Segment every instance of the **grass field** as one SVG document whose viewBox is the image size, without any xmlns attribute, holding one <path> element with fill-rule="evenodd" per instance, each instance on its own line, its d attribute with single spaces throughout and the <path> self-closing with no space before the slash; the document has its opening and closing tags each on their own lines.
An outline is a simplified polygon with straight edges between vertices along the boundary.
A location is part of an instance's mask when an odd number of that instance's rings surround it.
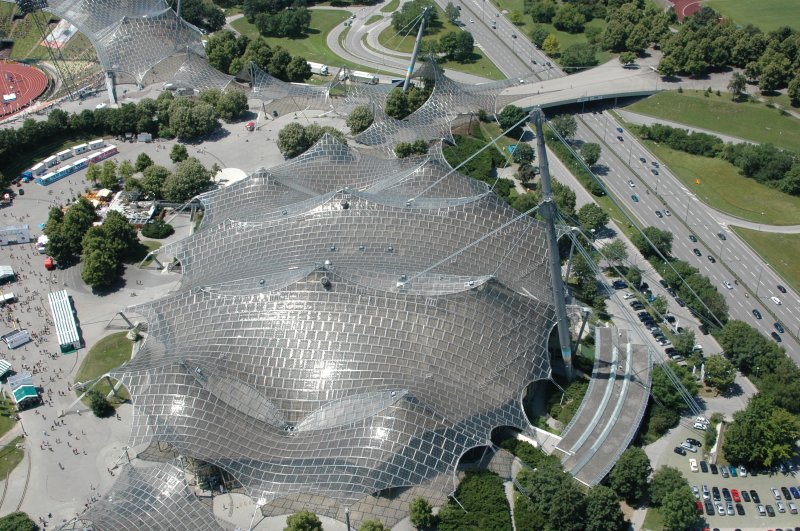
<svg viewBox="0 0 800 531">
<path fill-rule="evenodd" d="M 790 196 L 739 174 L 738 168 L 723 160 L 687 154 L 646 141 L 647 148 L 655 153 L 681 181 L 685 187 L 697 195 L 705 203 L 719 210 L 749 221 L 778 225 L 791 225 L 800 223 L 800 197 Z M 700 179 L 700 185 L 695 184 L 695 179 Z"/>
<path fill-rule="evenodd" d="M 439 64 L 444 68 L 475 75 L 490 79 L 499 80 L 507 78 L 490 60 L 482 55 L 476 46 L 473 56 L 473 61 L 468 63 L 460 63 L 453 61 L 446 61 L 442 59 Z M 412 53 L 415 40 L 416 30 L 405 36 L 399 35 L 391 24 L 379 34 L 378 41 L 388 49 L 406 53 Z M 438 40 L 444 33 L 461 31 L 459 27 L 448 21 L 442 9 L 436 5 L 438 19 L 441 24 L 437 31 L 423 37 L 423 43 Z"/>
<path fill-rule="evenodd" d="M 12 401 L 6 396 L 5 392 L 0 393 L 0 437 L 7 433 L 17 422 L 9 417 L 17 413 L 16 409 Z"/>
<path fill-rule="evenodd" d="M 20 436 L 1 448 L 0 449 L 0 478 L 5 479 L 6 475 L 10 473 L 22 460 L 24 456 L 24 451 L 16 448 L 16 445 L 24 443 L 24 437 Z"/>
<path fill-rule="evenodd" d="M 763 259 L 789 284 L 796 290 L 800 290 L 800 234 L 786 234 L 770 233 L 738 227 L 731 227 L 735 232 L 760 254 Z"/>
<path fill-rule="evenodd" d="M 662 531 L 664 528 L 664 522 L 663 517 L 657 508 L 650 507 L 647 510 L 643 524 L 641 529 L 648 531 Z"/>
<path fill-rule="evenodd" d="M 96 343 L 88 352 L 75 377 L 75 382 L 86 382 L 98 377 L 119 366 L 130 359 L 132 350 L 132 344 L 126 337 L 127 332 L 118 332 L 105 337 Z M 107 382 L 103 381 L 94 388 L 105 396 L 111 389 Z M 120 388 L 118 392 L 123 399 L 130 399 L 126 389 Z M 88 398 L 83 401 L 88 404 Z M 76 390 L 79 396 L 81 392 Z"/>
<path fill-rule="evenodd" d="M 528 40 L 531 31 L 535 25 L 541 25 L 548 29 L 549 32 L 555 36 L 560 45 L 562 50 L 567 47 L 573 44 L 586 43 L 587 40 L 584 34 L 571 34 L 558 30 L 551 24 L 540 24 L 534 23 L 530 15 L 523 15 L 524 24 L 516 26 L 522 35 Z M 491 0 L 497 9 L 487 7 L 486 17 L 495 16 L 498 11 L 503 11 L 524 13 L 523 4 L 523 0 Z M 605 62 L 612 58 L 615 54 L 602 50 L 598 49 L 596 56 L 600 64 Z M 585 28 L 594 27 L 605 30 L 607 23 L 602 19 L 595 19 L 586 24 Z"/>
<path fill-rule="evenodd" d="M 160 248 L 162 243 L 158 241 L 150 240 L 144 239 L 146 240 L 141 240 L 142 245 L 143 245 L 147 248 L 147 252 L 151 252 L 156 250 Z M 147 261 L 142 262 L 142 268 L 147 267 L 153 261 L 152 257 L 145 260 Z"/>
<path fill-rule="evenodd" d="M 721 97 L 713 94 L 709 98 L 704 97 L 702 91 L 685 91 L 683 94 L 671 91 L 664 91 L 630 105 L 626 109 L 633 112 L 673 121 L 761 143 L 771 143 L 782 148 L 800 151 L 800 120 L 789 116 L 783 116 L 775 109 L 769 108 L 764 104 L 755 102 L 735 103 L 731 101 L 730 95 L 723 93 Z"/>
<path fill-rule="evenodd" d="M 375 23 L 383 19 L 384 17 L 380 15 L 372 15 L 366 20 L 365 25 L 367 26 Z"/>
<path fill-rule="evenodd" d="M 783 26 L 789 26 L 795 29 L 800 29 L 800 11 L 796 0 L 764 0 L 760 2 L 749 0 L 705 0 L 704 5 L 712 8 L 728 18 L 741 25 L 752 24 L 767 32 Z"/>
<path fill-rule="evenodd" d="M 391 1 L 381 8 L 380 11 L 386 13 L 390 13 L 394 12 L 398 8 L 400 4 L 400 0 L 391 0 Z"/>
</svg>

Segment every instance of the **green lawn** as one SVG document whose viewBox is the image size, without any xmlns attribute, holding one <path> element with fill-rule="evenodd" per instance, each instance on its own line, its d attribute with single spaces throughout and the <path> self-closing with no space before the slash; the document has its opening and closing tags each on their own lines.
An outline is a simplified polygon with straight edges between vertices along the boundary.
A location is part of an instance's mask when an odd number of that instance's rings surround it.
<svg viewBox="0 0 800 531">
<path fill-rule="evenodd" d="M 507 78 L 490 60 L 481 54 L 476 46 L 473 56 L 473 61 L 468 63 L 441 60 L 439 64 L 444 68 L 496 80 Z M 407 35 L 398 34 L 394 27 L 390 25 L 379 34 L 378 41 L 388 49 L 411 54 L 415 43 L 416 29 Z M 460 28 L 448 21 L 442 9 L 436 5 L 437 15 L 441 25 L 436 31 L 423 37 L 423 43 L 437 40 L 447 32 L 460 32 Z"/>
<path fill-rule="evenodd" d="M 375 23 L 382 20 L 384 17 L 380 15 L 373 15 L 369 17 L 365 23 L 367 26 Z"/>
<path fill-rule="evenodd" d="M 16 445 L 24 443 L 24 437 L 20 436 L 1 448 L 0 449 L 0 477 L 4 480 L 9 473 L 22 461 L 25 452 L 16 448 Z"/>
<path fill-rule="evenodd" d="M 719 210 L 747 220 L 777 225 L 791 225 L 800 223 L 800 197 L 791 196 L 738 174 L 739 170 L 733 165 L 720 159 L 691 155 L 646 141 L 647 147 L 679 178 L 686 188 L 691 190 L 705 203 Z M 651 178 L 651 185 L 655 185 L 655 178 Z M 701 184 L 694 184 L 698 178 Z"/>
<path fill-rule="evenodd" d="M 786 234 L 770 233 L 738 227 L 731 227 L 735 232 L 760 254 L 763 259 L 790 285 L 796 290 L 800 291 L 800 234 Z"/>
<path fill-rule="evenodd" d="M 788 95 L 787 94 L 778 93 L 778 94 L 769 96 L 763 95 L 761 96 L 769 103 L 775 103 L 786 109 L 796 109 L 800 106 L 793 105 Z"/>
<path fill-rule="evenodd" d="M 662 531 L 664 528 L 663 517 L 657 509 L 652 507 L 647 509 L 644 521 L 642 527 L 643 530 L 648 531 Z"/>
<path fill-rule="evenodd" d="M 549 32 L 555 36 L 560 45 L 562 50 L 567 47 L 573 44 L 586 43 L 587 39 L 583 33 L 577 34 L 572 34 L 558 30 L 551 24 L 539 24 L 534 22 L 531 15 L 523 15 L 524 23 L 517 26 L 520 32 L 526 39 L 530 39 L 529 35 L 534 26 L 539 25 L 544 26 Z M 515 11 L 520 13 L 524 13 L 523 4 L 523 0 L 491 0 L 497 8 L 488 7 L 485 14 L 487 18 L 491 16 L 496 16 L 497 11 L 508 11 L 505 16 Z M 596 56 L 600 64 L 604 63 L 614 57 L 613 53 L 598 49 Z M 586 28 L 595 27 L 605 31 L 606 25 L 605 19 L 594 19 L 585 25 Z M 557 62 L 559 58 L 555 58 Z"/>
<path fill-rule="evenodd" d="M 293 55 L 299 55 L 310 61 L 326 64 L 333 68 L 337 68 L 344 65 L 352 69 L 362 69 L 360 65 L 349 62 L 333 53 L 327 46 L 326 38 L 333 28 L 350 18 L 351 12 L 343 10 L 331 10 L 315 9 L 310 11 L 311 15 L 310 30 L 308 35 L 297 39 L 265 37 L 270 46 L 280 46 Z M 258 29 L 244 18 L 240 18 L 232 23 L 233 27 L 242 34 L 252 38 L 259 37 Z"/>
<path fill-rule="evenodd" d="M 16 408 L 11 400 L 6 395 L 3 391 L 0 395 L 0 437 L 1 437 L 14 427 L 13 426 L 17 423 L 9 417 L 12 415 L 17 414 Z"/>
<path fill-rule="evenodd" d="M 88 352 L 75 377 L 75 382 L 87 382 L 104 374 L 130 360 L 132 349 L 132 344 L 126 337 L 127 332 L 118 332 L 105 337 L 96 343 Z M 105 381 L 97 385 L 95 389 L 105 395 L 111 391 L 109 384 Z M 120 388 L 119 393 L 123 399 L 128 399 L 129 395 L 124 388 Z M 87 404 L 89 400 L 83 399 Z M 76 390 L 79 396 L 81 392 Z"/>
<path fill-rule="evenodd" d="M 141 240 L 141 244 L 147 249 L 147 253 L 157 250 L 161 247 L 162 243 L 158 241 L 150 240 L 144 239 L 146 240 Z M 152 256 L 142 263 L 141 268 L 147 267 L 153 260 Z"/>
<path fill-rule="evenodd" d="M 800 28 L 800 11 L 796 0 L 765 0 L 758 2 L 751 0 L 707 0 L 703 3 L 741 25 L 752 24 L 767 32 L 783 26 L 789 26 L 796 29 Z"/>
<path fill-rule="evenodd" d="M 400 0 L 391 0 L 391 1 L 381 8 L 380 11 L 386 13 L 390 13 L 394 12 L 398 8 L 400 4 Z"/>
<path fill-rule="evenodd" d="M 789 116 L 783 116 L 775 109 L 770 108 L 762 103 L 753 102 L 735 103 L 731 101 L 730 95 L 723 93 L 721 97 L 714 94 L 705 98 L 702 91 L 687 91 L 683 93 L 664 91 L 628 106 L 627 110 L 634 112 L 681 123 L 761 143 L 771 143 L 782 148 L 800 151 L 800 120 Z"/>
</svg>

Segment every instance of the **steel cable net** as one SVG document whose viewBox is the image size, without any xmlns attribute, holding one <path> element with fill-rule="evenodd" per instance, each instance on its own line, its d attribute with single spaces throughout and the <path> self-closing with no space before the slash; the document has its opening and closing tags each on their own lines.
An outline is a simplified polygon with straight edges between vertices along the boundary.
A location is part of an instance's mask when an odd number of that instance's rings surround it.
<svg viewBox="0 0 800 531">
<path fill-rule="evenodd" d="M 331 138 L 324 138 L 305 155 L 202 197 L 211 221 L 185 240 L 162 248 L 161 257 L 179 258 L 183 277 L 177 291 L 157 301 L 130 309 L 148 322 L 148 337 L 135 358 L 114 373 L 132 394 L 134 406 L 132 445 L 156 441 L 169 444 L 177 453 L 211 463 L 232 474 L 250 496 L 268 502 L 300 495 L 316 495 L 341 508 L 387 488 L 434 484 L 452 491 L 452 482 L 437 482 L 442 474 L 452 474 L 466 449 L 486 444 L 496 426 L 529 427 L 519 399 L 528 383 L 548 377 L 550 366 L 545 344 L 554 321 L 544 228 L 536 219 L 520 215 L 480 184 L 450 170 L 436 153 L 415 160 L 387 161 L 364 155 Z M 430 187 L 430 192 L 410 202 L 409 198 Z M 260 205 L 277 196 L 269 207 Z"/>
<path fill-rule="evenodd" d="M 259 169 L 248 178 L 233 185 L 201 196 L 205 211 L 201 225 L 201 230 L 227 218 L 245 221 L 262 219 L 271 214 L 285 216 L 292 206 L 345 188 L 399 198 L 404 200 L 419 194 L 435 180 L 442 180 L 427 193 L 427 197 L 472 197 L 488 191 L 485 184 L 452 171 L 440 155 L 441 151 L 433 147 L 429 155 L 397 159 L 384 159 L 365 154 L 343 143 L 326 133 L 314 146 L 299 156 L 269 169 Z"/>
<path fill-rule="evenodd" d="M 177 87 L 190 89 L 201 91 L 208 89 L 237 90 L 243 92 L 248 92 L 246 88 L 234 82 L 234 76 L 226 74 L 216 69 L 209 64 L 204 56 L 193 51 L 190 51 L 186 53 L 185 59 L 175 73 L 172 79 L 172 83 Z"/>
<path fill-rule="evenodd" d="M 111 491 L 95 503 L 74 522 L 63 527 L 75 529 L 90 529 L 94 531 L 143 530 L 206 531 L 220 531 L 224 528 L 216 521 L 210 507 L 200 501 L 186 483 L 185 475 L 178 460 L 149 467 L 142 467 L 127 465 L 123 468 Z"/>
<path fill-rule="evenodd" d="M 178 69 L 186 60 L 186 51 L 191 51 L 200 56 L 204 56 L 199 30 L 178 17 L 164 0 L 53 0 L 48 3 L 47 9 L 70 22 L 91 41 L 96 50 L 98 59 L 103 69 L 118 75 L 121 81 L 130 81 L 141 85 L 171 79 Z"/>
<path fill-rule="evenodd" d="M 443 70 L 430 58 L 413 74 L 417 78 L 432 80 L 435 86 L 428 100 L 413 113 L 401 120 L 390 117 L 380 108 L 376 109 L 373 124 L 366 130 L 355 137 L 356 141 L 367 146 L 377 147 L 386 153 L 392 153 L 397 143 L 408 142 L 421 139 L 426 141 L 444 139 L 452 141 L 451 124 L 458 116 L 475 113 L 482 109 L 489 111 L 494 110 L 495 100 L 501 89 L 514 83 L 509 80 L 478 85 L 467 85 L 452 80 L 446 77 Z"/>
</svg>

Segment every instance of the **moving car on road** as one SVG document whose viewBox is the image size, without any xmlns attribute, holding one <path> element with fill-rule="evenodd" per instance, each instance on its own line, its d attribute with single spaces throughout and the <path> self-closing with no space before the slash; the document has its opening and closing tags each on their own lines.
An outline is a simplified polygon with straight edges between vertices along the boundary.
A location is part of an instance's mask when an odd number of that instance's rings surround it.
<svg viewBox="0 0 800 531">
<path fill-rule="evenodd" d="M 696 248 L 694 248 L 693 251 L 694 254 L 698 257 L 702 256 L 702 254 L 700 250 Z"/>
<path fill-rule="evenodd" d="M 762 319 L 762 315 L 758 309 L 754 309 L 753 308 L 752 313 L 756 319 L 760 320 Z"/>
</svg>

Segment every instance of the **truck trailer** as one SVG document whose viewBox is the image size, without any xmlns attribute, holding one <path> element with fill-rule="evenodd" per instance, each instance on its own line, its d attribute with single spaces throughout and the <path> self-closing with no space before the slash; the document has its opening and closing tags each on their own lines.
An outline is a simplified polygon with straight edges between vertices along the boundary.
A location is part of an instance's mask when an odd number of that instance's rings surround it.
<svg viewBox="0 0 800 531">
<path fill-rule="evenodd" d="M 307 62 L 311 70 L 312 74 L 321 75 L 325 76 L 329 75 L 329 67 L 323 64 L 312 62 Z"/>
<path fill-rule="evenodd" d="M 377 75 L 365 72 L 359 71 L 350 71 L 349 77 L 352 82 L 356 82 L 373 85 L 378 83 L 379 79 Z M 343 70 L 341 75 L 340 73 L 340 79 L 345 79 L 344 71 Z"/>
</svg>

